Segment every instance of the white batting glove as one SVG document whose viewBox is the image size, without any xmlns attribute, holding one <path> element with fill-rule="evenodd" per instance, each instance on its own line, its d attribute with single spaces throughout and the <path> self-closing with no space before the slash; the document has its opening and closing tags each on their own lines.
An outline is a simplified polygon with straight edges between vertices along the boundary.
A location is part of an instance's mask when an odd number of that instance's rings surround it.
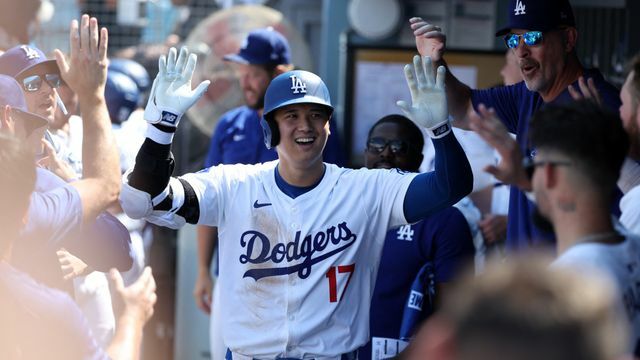
<svg viewBox="0 0 640 360">
<path fill-rule="evenodd" d="M 424 62 L 420 57 L 416 55 L 413 60 L 413 64 L 409 64 L 405 65 L 404 70 L 406 79 L 411 95 L 412 101 L 412 105 L 408 105 L 405 101 L 398 101 L 396 106 L 400 107 L 404 114 L 418 125 L 424 127 L 427 131 L 431 138 L 441 138 L 451 132 L 451 127 L 449 119 L 446 94 L 444 85 L 446 70 L 444 66 L 439 66 L 434 80 L 434 74 L 430 57 L 424 57 Z"/>
<path fill-rule="evenodd" d="M 182 47 L 179 55 L 176 60 L 177 49 L 171 47 L 167 58 L 163 54 L 159 59 L 159 71 L 153 83 L 150 96 L 144 112 L 144 118 L 150 123 L 176 128 L 182 116 L 203 94 L 210 84 L 209 80 L 204 81 L 198 85 L 196 89 L 192 91 L 191 82 L 193 74 L 197 61 L 197 56 L 189 53 L 186 47 Z"/>
</svg>

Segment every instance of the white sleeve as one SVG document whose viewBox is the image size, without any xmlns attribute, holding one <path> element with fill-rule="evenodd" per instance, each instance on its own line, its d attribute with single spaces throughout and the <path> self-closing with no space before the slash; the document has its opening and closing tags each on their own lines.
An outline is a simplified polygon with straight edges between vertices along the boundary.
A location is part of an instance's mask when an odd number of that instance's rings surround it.
<svg viewBox="0 0 640 360">
<path fill-rule="evenodd" d="M 178 178 L 172 177 L 164 191 L 153 198 L 147 193 L 129 185 L 128 181 L 131 169 L 123 175 L 123 184 L 120 196 L 120 202 L 125 213 L 133 219 L 145 219 L 152 223 L 174 229 L 182 227 L 188 221 L 180 214 L 192 213 L 196 210 L 198 215 L 196 221 L 200 224 L 215 226 L 218 222 L 219 202 L 222 192 L 223 171 L 216 166 L 197 173 L 187 174 Z M 158 205 L 162 203 L 167 198 L 171 199 L 170 209 L 166 210 L 157 210 Z M 198 206 L 199 209 L 188 209 L 193 206 Z M 194 194 L 197 202 L 189 194 Z"/>
<path fill-rule="evenodd" d="M 411 182 L 418 173 L 410 173 L 394 169 L 389 170 L 367 170 L 367 184 L 362 184 L 365 191 L 364 197 L 369 200 L 369 204 L 365 207 L 365 211 L 371 212 L 375 219 L 388 220 L 387 228 L 392 228 L 407 224 L 404 212 L 404 201 L 406 193 Z"/>
</svg>

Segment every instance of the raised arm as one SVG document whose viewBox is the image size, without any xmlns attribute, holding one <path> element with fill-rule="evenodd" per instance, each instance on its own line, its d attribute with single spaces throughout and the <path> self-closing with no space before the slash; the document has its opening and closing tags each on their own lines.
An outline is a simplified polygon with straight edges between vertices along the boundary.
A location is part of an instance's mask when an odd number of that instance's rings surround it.
<svg viewBox="0 0 640 360">
<path fill-rule="evenodd" d="M 116 144 L 111 132 L 111 125 L 104 97 L 104 93 L 108 60 L 107 55 L 108 34 L 106 28 L 99 30 L 97 20 L 84 14 L 79 25 L 77 20 L 73 20 L 70 27 L 70 61 L 66 61 L 61 51 L 55 50 L 55 56 L 63 79 L 77 95 L 83 120 L 83 179 L 72 184 L 81 196 L 83 220 L 92 220 L 117 199 L 120 188 L 120 182 L 119 157 Z"/>
<path fill-rule="evenodd" d="M 421 56 L 429 56 L 432 60 L 434 67 L 443 66 L 446 70 L 444 82 L 446 86 L 446 91 L 449 113 L 454 117 L 453 126 L 468 130 L 469 126 L 467 114 L 472 111 L 471 94 L 471 89 L 451 74 L 443 57 L 446 49 L 446 37 L 441 28 L 427 22 L 419 17 L 414 17 L 410 19 L 410 25 L 415 37 L 416 46 Z"/>
<path fill-rule="evenodd" d="M 177 229 L 186 222 L 197 223 L 199 216 L 199 203 L 194 190 L 186 180 L 171 178 L 174 164 L 171 152 L 171 142 L 181 117 L 202 95 L 209 85 L 209 81 L 202 81 L 195 90 L 191 88 L 191 81 L 197 60 L 196 54 L 190 54 L 183 46 L 178 57 L 176 48 L 171 48 L 167 57 L 161 56 L 159 60 L 159 72 L 153 83 L 150 96 L 144 113 L 145 119 L 149 123 L 145 140 L 137 155 L 134 169 L 124 174 L 120 203 L 126 214 L 135 219 L 146 218 L 153 223 Z"/>
<path fill-rule="evenodd" d="M 436 153 L 435 162 L 435 171 L 418 175 L 412 181 L 405 196 L 404 203 L 405 218 L 410 222 L 415 222 L 431 214 L 454 204 L 471 191 L 473 184 L 473 177 L 467 157 L 451 130 L 447 108 L 447 99 L 444 82 L 446 71 L 445 66 L 439 66 L 435 77 L 430 58 L 415 56 L 413 64 L 405 66 L 405 76 L 411 93 L 412 105 L 400 100 L 397 105 L 403 110 L 404 114 L 418 125 L 423 127 L 432 139 Z"/>
</svg>

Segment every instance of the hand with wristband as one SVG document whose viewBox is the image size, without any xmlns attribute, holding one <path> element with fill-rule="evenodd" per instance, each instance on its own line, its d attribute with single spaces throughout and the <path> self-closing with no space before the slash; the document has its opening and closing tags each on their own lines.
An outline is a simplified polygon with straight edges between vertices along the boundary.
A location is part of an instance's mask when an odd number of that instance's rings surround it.
<svg viewBox="0 0 640 360">
<path fill-rule="evenodd" d="M 407 64 L 404 69 L 406 80 L 411 94 L 412 104 L 410 105 L 403 101 L 398 101 L 397 104 L 406 116 L 420 126 L 425 127 L 430 137 L 435 139 L 443 137 L 451 131 L 451 127 L 448 114 L 447 99 L 444 85 L 446 70 L 444 66 L 439 66 L 435 78 L 432 68 L 432 62 L 430 57 L 421 58 L 420 56 L 416 55 L 413 60 L 413 64 Z"/>
<path fill-rule="evenodd" d="M 195 90 L 192 90 L 191 81 L 197 61 L 197 56 L 188 52 L 187 48 L 183 46 L 178 56 L 175 48 L 170 49 L 168 56 L 162 55 L 159 59 L 159 71 L 153 83 L 149 99 L 144 112 L 145 119 L 162 133 L 173 133 L 183 115 L 203 94 L 210 84 L 209 80 L 204 81 L 197 86 Z M 151 136 L 152 140 L 156 140 L 156 136 Z M 159 142 L 166 143 L 164 140 Z"/>
</svg>

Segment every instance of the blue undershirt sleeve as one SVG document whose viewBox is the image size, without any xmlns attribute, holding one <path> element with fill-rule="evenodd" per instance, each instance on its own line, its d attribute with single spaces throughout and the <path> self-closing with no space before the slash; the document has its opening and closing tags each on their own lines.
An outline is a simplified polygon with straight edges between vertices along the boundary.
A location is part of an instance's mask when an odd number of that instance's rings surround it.
<svg viewBox="0 0 640 360">
<path fill-rule="evenodd" d="M 452 132 L 441 139 L 433 139 L 435 151 L 435 171 L 419 174 L 411 182 L 405 196 L 403 208 L 406 220 L 410 223 L 416 222 L 434 213 L 454 204 L 471 192 L 473 184 L 473 177 L 469 163 L 465 153 Z"/>
</svg>

